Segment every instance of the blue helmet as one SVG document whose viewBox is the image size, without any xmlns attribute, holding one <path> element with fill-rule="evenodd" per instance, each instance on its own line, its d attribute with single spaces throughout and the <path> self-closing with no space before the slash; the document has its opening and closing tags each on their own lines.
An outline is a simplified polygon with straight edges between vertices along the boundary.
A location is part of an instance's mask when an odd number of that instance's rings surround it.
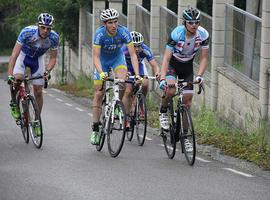
<svg viewBox="0 0 270 200">
<path fill-rule="evenodd" d="M 54 21 L 54 20 L 53 16 L 47 13 L 41 13 L 38 17 L 38 24 L 39 24 L 47 26 L 52 26 Z"/>
<path fill-rule="evenodd" d="M 200 20 L 200 11 L 195 8 L 189 7 L 183 11 L 183 18 L 185 21 Z"/>
</svg>

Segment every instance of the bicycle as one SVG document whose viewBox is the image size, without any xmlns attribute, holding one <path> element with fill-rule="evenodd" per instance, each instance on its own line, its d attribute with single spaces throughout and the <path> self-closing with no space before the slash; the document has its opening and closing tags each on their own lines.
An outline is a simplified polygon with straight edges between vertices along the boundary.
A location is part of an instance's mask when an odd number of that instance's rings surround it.
<svg viewBox="0 0 270 200">
<path fill-rule="evenodd" d="M 142 88 L 143 88 L 142 84 L 140 85 L 136 85 L 133 83 L 134 85 L 132 101 L 132 106 L 130 115 L 131 119 L 130 121 L 131 129 L 131 130 L 126 132 L 128 141 L 131 141 L 133 138 L 133 136 L 136 129 L 137 141 L 139 146 L 143 146 L 143 145 L 145 141 L 147 130 L 147 111 L 146 100 L 144 95 L 142 92 Z M 156 77 L 149 76 L 145 78 L 148 79 L 155 79 L 156 81 Z M 129 78 L 134 78 L 134 76 L 130 76 Z"/>
<path fill-rule="evenodd" d="M 180 141 L 181 148 L 181 152 L 184 153 L 186 159 L 189 165 L 193 165 L 195 161 L 196 155 L 196 143 L 194 129 L 193 125 L 192 118 L 190 111 L 184 103 L 183 100 L 183 94 L 184 88 L 190 85 L 198 84 L 198 82 L 185 82 L 182 80 L 178 80 L 176 84 L 170 85 L 167 87 L 176 87 L 177 90 L 171 101 L 168 105 L 167 113 L 169 117 L 169 130 L 165 130 L 161 128 L 161 134 L 166 152 L 169 158 L 172 159 L 174 158 L 176 149 L 176 142 Z M 176 103 L 176 108 L 174 111 L 174 97 L 178 97 L 178 101 Z M 199 85 L 199 89 L 198 94 L 204 89 L 202 85 Z"/>
<path fill-rule="evenodd" d="M 41 148 L 43 140 L 43 136 L 42 123 L 40 113 L 35 98 L 31 94 L 30 86 L 29 85 L 29 81 L 37 79 L 43 78 L 43 76 L 38 76 L 29 78 L 26 74 L 25 77 L 20 81 L 19 82 L 20 85 L 16 97 L 17 102 L 16 103 L 18 108 L 20 112 L 20 117 L 17 121 L 16 119 L 16 124 L 20 126 L 23 136 L 25 142 L 29 144 L 29 134 L 36 148 Z M 40 127 L 40 133 L 36 133 L 35 127 Z M 45 80 L 44 88 L 47 88 L 47 84 L 48 84 L 47 80 Z M 11 90 L 15 90 L 14 89 L 13 83 L 10 87 Z"/>
<path fill-rule="evenodd" d="M 123 146 L 126 132 L 125 122 L 126 120 L 126 112 L 123 104 L 119 97 L 120 83 L 131 83 L 130 81 L 126 81 L 121 79 L 113 78 L 107 78 L 103 83 L 101 90 L 104 90 L 104 84 L 105 82 L 105 93 L 102 104 L 102 110 L 100 126 L 99 132 L 100 136 L 100 143 L 96 147 L 97 151 L 101 151 L 103 147 L 106 135 L 107 139 L 108 150 L 112 158 L 113 157 L 117 157 L 121 151 Z M 111 89 L 113 91 L 111 94 Z M 112 85 L 109 83 L 112 82 Z"/>
</svg>

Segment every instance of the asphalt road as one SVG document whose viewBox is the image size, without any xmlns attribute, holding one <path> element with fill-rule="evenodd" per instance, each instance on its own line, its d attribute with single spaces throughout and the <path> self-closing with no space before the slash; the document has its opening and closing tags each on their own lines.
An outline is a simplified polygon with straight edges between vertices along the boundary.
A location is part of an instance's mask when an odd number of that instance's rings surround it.
<svg viewBox="0 0 270 200">
<path fill-rule="evenodd" d="M 0 92 L 1 96 L 0 115 L 0 200 L 56 200 L 69 199 L 80 200 L 88 199 L 117 200 L 181 200 L 226 200 L 230 199 L 235 200 L 270 200 L 270 173 L 265 171 L 264 175 L 241 169 L 233 165 L 214 160 L 207 156 L 199 154 L 194 166 L 190 167 L 183 156 L 178 152 L 173 160 L 168 159 L 164 149 L 161 144 L 161 139 L 149 131 L 145 145 L 141 147 L 137 146 L 136 140 L 130 142 L 126 141 L 118 158 L 111 158 L 106 147 L 101 152 L 97 152 L 94 147 L 87 142 L 90 131 L 90 106 L 85 106 L 68 97 L 58 90 L 48 88 L 44 94 L 44 107 L 42 115 L 44 132 L 45 131 L 43 147 L 39 150 L 34 147 L 32 143 L 25 144 L 19 128 L 9 114 L 9 92 L 7 84 L 0 78 Z"/>
</svg>

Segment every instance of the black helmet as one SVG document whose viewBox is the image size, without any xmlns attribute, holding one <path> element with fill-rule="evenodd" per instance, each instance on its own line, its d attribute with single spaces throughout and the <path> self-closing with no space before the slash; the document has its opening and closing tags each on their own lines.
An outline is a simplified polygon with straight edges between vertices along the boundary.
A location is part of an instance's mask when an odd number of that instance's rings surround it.
<svg viewBox="0 0 270 200">
<path fill-rule="evenodd" d="M 183 18 L 185 21 L 196 20 L 200 20 L 200 11 L 195 8 L 189 7 L 183 11 Z"/>
</svg>

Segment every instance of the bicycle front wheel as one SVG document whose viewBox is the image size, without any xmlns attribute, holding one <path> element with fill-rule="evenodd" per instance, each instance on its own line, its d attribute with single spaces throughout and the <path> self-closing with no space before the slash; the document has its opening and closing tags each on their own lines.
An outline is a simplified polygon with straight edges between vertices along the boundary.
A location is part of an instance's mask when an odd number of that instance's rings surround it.
<svg viewBox="0 0 270 200">
<path fill-rule="evenodd" d="M 30 135 L 33 142 L 36 148 L 41 148 L 43 140 L 43 136 L 42 123 L 40 114 L 36 101 L 33 96 L 30 95 L 29 98 L 28 102 L 29 120 L 28 126 Z"/>
<path fill-rule="evenodd" d="M 165 130 L 161 128 L 161 134 L 163 141 L 165 149 L 166 152 L 169 158 L 172 159 L 174 158 L 176 150 L 175 129 L 174 131 L 174 127 L 175 124 L 174 119 L 174 114 L 172 102 L 171 102 L 169 107 L 167 111 L 167 113 L 169 117 L 169 130 Z"/>
<path fill-rule="evenodd" d="M 109 115 L 108 123 L 107 136 L 108 149 L 111 156 L 113 157 L 117 157 L 121 151 L 122 148 L 124 143 L 125 135 L 125 127 L 126 115 L 123 103 L 120 101 L 116 101 L 114 106 Z"/>
<path fill-rule="evenodd" d="M 180 131 L 180 136 L 182 151 L 185 155 L 188 164 L 192 166 L 194 164 L 196 155 L 196 143 L 195 136 L 192 119 L 190 112 L 190 111 L 186 106 L 182 106 L 180 117 L 181 130 Z"/>
<path fill-rule="evenodd" d="M 20 121 L 19 121 L 22 133 L 25 143 L 29 143 L 29 137 L 28 120 L 28 114 L 27 110 L 28 110 L 26 101 L 25 101 L 18 97 L 17 99 L 18 105 L 20 112 Z"/>
<path fill-rule="evenodd" d="M 137 96 L 136 100 L 135 121 L 134 119 L 135 124 L 135 128 L 137 136 L 138 145 L 141 146 L 144 144 L 147 130 L 147 112 L 145 98 L 143 94 L 141 94 Z"/>
</svg>

